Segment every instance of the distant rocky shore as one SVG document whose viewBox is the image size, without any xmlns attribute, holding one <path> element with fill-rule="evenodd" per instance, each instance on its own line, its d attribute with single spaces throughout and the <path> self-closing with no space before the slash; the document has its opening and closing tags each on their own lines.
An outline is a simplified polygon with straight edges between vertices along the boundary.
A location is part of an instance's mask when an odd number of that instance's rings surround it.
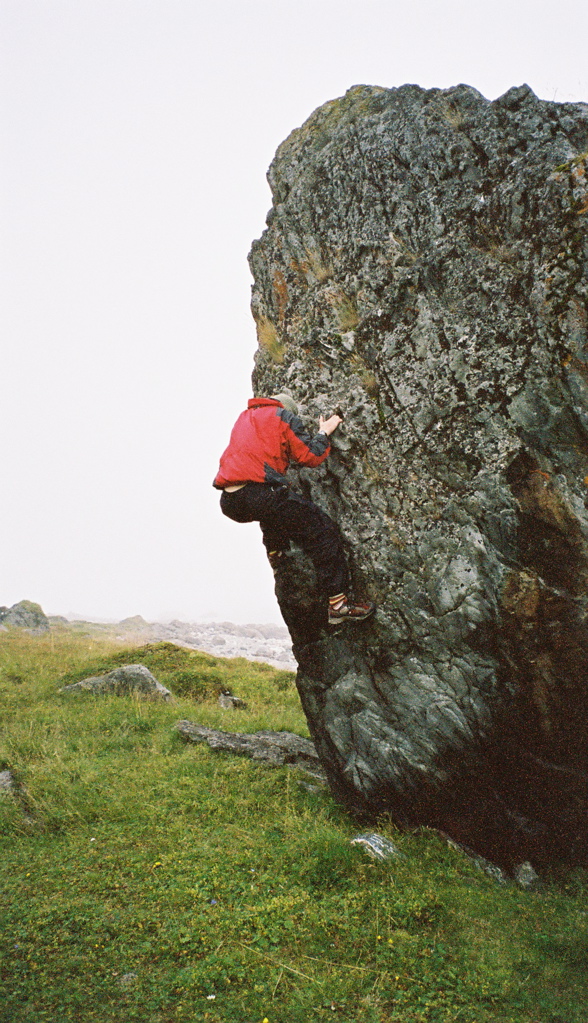
<svg viewBox="0 0 588 1023">
<path fill-rule="evenodd" d="M 67 628 L 75 633 L 109 638 L 132 644 L 165 641 L 192 648 L 211 654 L 229 658 L 238 657 L 265 662 L 282 669 L 295 670 L 296 666 L 292 651 L 290 636 L 286 627 L 273 624 L 254 624 L 240 625 L 228 622 L 187 623 L 176 620 L 166 623 L 149 623 L 139 615 L 127 618 L 117 623 L 96 623 L 76 619 L 71 621 L 62 616 L 46 616 L 40 605 L 27 601 L 22 601 L 9 608 L 4 606 L 0 607 L 0 631 L 13 627 L 22 628 L 33 634 L 41 634 L 53 629 Z"/>
<path fill-rule="evenodd" d="M 277 667 L 292 670 L 296 669 L 289 633 L 285 627 L 272 624 L 253 624 L 241 625 L 228 622 L 189 623 L 176 620 L 166 623 L 147 623 L 139 616 L 122 620 L 116 627 L 117 638 L 139 640 L 146 642 L 167 641 L 225 657 L 242 657 L 252 660 L 265 662 Z"/>
</svg>

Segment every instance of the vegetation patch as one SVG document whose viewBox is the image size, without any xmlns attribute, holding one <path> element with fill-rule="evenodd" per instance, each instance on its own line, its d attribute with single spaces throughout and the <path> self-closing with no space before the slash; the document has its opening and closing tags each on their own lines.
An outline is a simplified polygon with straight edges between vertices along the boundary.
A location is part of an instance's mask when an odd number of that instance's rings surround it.
<svg viewBox="0 0 588 1023">
<path fill-rule="evenodd" d="M 115 653 L 105 653 L 88 664 L 63 674 L 63 684 L 71 684 L 91 675 L 100 675 L 126 664 L 139 663 L 147 667 L 158 680 L 176 695 L 200 701 L 212 698 L 234 685 L 236 673 L 241 669 L 241 678 L 254 679 L 260 674 L 265 675 L 268 666 L 260 663 L 251 668 L 251 663 L 242 658 L 230 659 L 220 658 L 201 652 L 183 648 L 169 642 L 161 642 L 119 650 Z M 283 675 L 289 676 L 291 685 L 293 676 L 288 672 L 275 672 L 279 677 L 276 684 L 283 685 Z"/>
<path fill-rule="evenodd" d="M 19 780 L 22 794 L 0 794 L 1 914 L 0 1020 L 4 1023 L 121 1023 L 194 1023 L 301 1023 L 328 1019 L 357 1023 L 583 1023 L 588 1002 L 588 904 L 585 874 L 560 873 L 534 892 L 496 884 L 432 832 L 398 833 L 387 820 L 377 827 L 401 849 L 403 858 L 376 863 L 349 842 L 360 828 L 324 790 L 309 788 L 295 771 L 269 768 L 198 745 L 185 745 L 173 729 L 178 717 L 229 730 L 284 729 L 308 735 L 291 675 L 261 664 L 211 657 L 163 643 L 128 649 L 65 633 L 36 637 L 11 632 L 0 635 L 0 764 Z M 58 688 L 82 677 L 111 670 L 123 663 L 143 663 L 177 696 L 174 705 L 111 696 L 68 699 Z M 231 712 L 217 705 L 218 687 L 229 688 L 247 701 L 247 710 Z"/>
<path fill-rule="evenodd" d="M 266 315 L 258 315 L 256 318 L 256 324 L 258 343 L 261 349 L 263 349 L 274 363 L 280 364 L 284 361 L 285 348 L 278 335 L 277 329 L 272 321 Z"/>
</svg>

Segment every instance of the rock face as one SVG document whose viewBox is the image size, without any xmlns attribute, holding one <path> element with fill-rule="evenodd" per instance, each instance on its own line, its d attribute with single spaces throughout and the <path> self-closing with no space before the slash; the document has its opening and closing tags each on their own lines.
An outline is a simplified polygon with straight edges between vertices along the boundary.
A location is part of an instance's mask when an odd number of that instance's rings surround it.
<svg viewBox="0 0 588 1023">
<path fill-rule="evenodd" d="M 0 626 L 10 626 L 23 628 L 36 634 L 48 631 L 50 626 L 49 621 L 39 604 L 26 600 L 22 600 L 9 608 L 5 606 L 0 607 Z"/>
<path fill-rule="evenodd" d="M 252 247 L 253 300 L 259 343 L 253 379 L 255 395 L 290 389 L 308 422 L 340 405 L 346 416 L 324 468 L 298 471 L 296 485 L 339 521 L 357 591 L 380 606 L 374 623 L 329 636 L 311 565 L 295 550 L 280 569 L 275 588 L 298 661 L 298 687 L 312 735 L 335 794 L 352 809 L 372 815 L 388 811 L 399 823 L 434 825 L 493 860 L 508 864 L 567 856 L 587 861 L 588 601 L 588 237 L 588 105 L 541 102 L 525 85 L 490 103 L 471 87 L 425 91 L 413 85 L 391 90 L 360 86 L 318 110 L 281 145 L 268 174 L 274 198 L 265 233 Z"/>
</svg>

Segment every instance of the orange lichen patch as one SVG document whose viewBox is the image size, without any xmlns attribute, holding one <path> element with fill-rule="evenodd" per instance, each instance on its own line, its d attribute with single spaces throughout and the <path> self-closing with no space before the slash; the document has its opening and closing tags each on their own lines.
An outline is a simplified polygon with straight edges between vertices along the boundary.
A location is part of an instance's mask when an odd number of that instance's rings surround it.
<svg viewBox="0 0 588 1023">
<path fill-rule="evenodd" d="M 573 543 L 582 540 L 582 533 L 575 515 L 559 492 L 550 480 L 549 475 L 539 470 L 532 470 L 524 482 L 516 488 L 516 495 L 523 511 L 530 513 L 566 535 L 569 541 Z"/>
<path fill-rule="evenodd" d="M 566 363 L 566 368 L 569 366 L 572 371 L 576 373 L 588 382 L 588 366 L 583 361 L 572 355 Z"/>
<path fill-rule="evenodd" d="M 302 345 L 304 342 L 305 332 L 304 328 L 306 323 L 304 316 L 296 313 L 291 313 L 289 319 L 288 323 L 285 328 L 289 337 L 294 339 L 295 343 Z"/>
<path fill-rule="evenodd" d="M 585 303 L 576 297 L 573 297 L 570 303 L 570 312 L 576 322 L 583 326 L 587 324 L 588 320 L 588 316 Z"/>
<path fill-rule="evenodd" d="M 504 609 L 519 619 L 528 620 L 535 618 L 538 610 L 540 599 L 540 584 L 537 577 L 524 571 L 511 571 L 508 576 L 501 595 L 501 603 Z"/>
<path fill-rule="evenodd" d="M 536 474 L 544 477 L 547 481 L 551 478 L 550 474 L 541 470 L 537 469 L 532 471 L 530 475 L 532 475 Z"/>
<path fill-rule="evenodd" d="M 290 269 L 296 273 L 298 280 L 298 284 L 308 285 L 311 272 L 310 264 L 306 261 L 293 258 L 290 262 Z"/>
<path fill-rule="evenodd" d="M 274 291 L 276 295 L 278 311 L 278 319 L 281 325 L 284 321 L 287 306 L 289 300 L 287 283 L 283 273 L 279 269 L 274 272 L 273 279 L 273 283 Z"/>
<path fill-rule="evenodd" d="M 545 591 L 536 575 L 523 571 L 510 571 L 500 597 L 502 608 L 518 620 L 515 630 L 524 646 L 529 641 L 524 638 L 539 632 L 542 626 L 538 620 L 541 609 L 545 610 L 543 599 Z M 527 670 L 519 675 L 519 685 L 535 708 L 540 729 L 547 738 L 552 734 L 552 707 L 556 685 L 552 659 L 548 652 L 543 653 L 537 652 L 527 662 Z"/>
<path fill-rule="evenodd" d="M 534 667 L 536 672 L 531 682 L 531 698 L 538 714 L 540 728 L 547 739 L 552 733 L 551 708 L 550 691 L 553 687 L 553 680 L 552 676 L 553 668 L 551 660 L 547 654 L 537 656 Z"/>
</svg>

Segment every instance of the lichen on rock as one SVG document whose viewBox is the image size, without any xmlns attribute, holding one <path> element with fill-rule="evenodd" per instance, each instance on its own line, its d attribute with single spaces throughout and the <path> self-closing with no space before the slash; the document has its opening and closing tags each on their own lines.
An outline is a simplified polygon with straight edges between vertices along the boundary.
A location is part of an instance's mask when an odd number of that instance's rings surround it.
<svg viewBox="0 0 588 1023">
<path fill-rule="evenodd" d="M 312 568 L 298 551 L 282 561 L 275 588 L 298 660 L 298 687 L 315 743 L 334 791 L 350 808 L 369 814 L 389 811 L 399 823 L 435 825 L 490 858 L 507 864 L 565 856 L 587 860 L 588 558 L 588 181 L 588 105 L 540 101 L 525 85 L 491 103 L 469 86 L 427 91 L 412 85 L 393 90 L 360 86 L 318 110 L 280 146 L 268 173 L 274 199 L 266 230 L 251 251 L 254 317 L 265 326 L 252 379 L 256 395 L 289 389 L 310 421 L 340 405 L 346 413 L 327 463 L 319 470 L 298 469 L 296 485 L 338 521 L 346 544 L 356 590 L 378 603 L 377 620 L 354 631 L 329 635 Z"/>
</svg>

